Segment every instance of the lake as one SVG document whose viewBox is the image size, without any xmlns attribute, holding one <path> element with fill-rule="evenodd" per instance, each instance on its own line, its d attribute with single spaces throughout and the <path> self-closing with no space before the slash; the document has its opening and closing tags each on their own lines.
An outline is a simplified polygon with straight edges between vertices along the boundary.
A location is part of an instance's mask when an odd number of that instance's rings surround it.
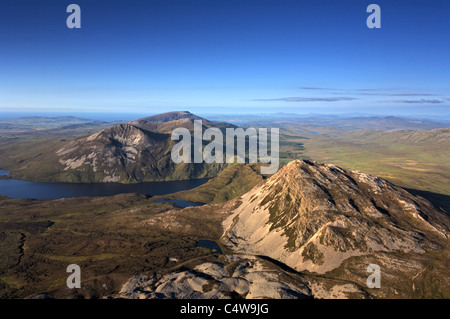
<svg viewBox="0 0 450 319">
<path fill-rule="evenodd" d="M 318 132 L 306 130 L 307 129 L 298 129 L 295 131 L 302 133 L 308 133 L 315 134 L 319 134 Z"/>
<path fill-rule="evenodd" d="M 4 195 L 13 198 L 56 199 L 78 197 L 87 197 L 110 196 L 123 193 L 138 193 L 150 195 L 163 195 L 194 188 L 204 184 L 209 179 L 203 179 L 180 181 L 150 182 L 145 182 L 133 184 L 109 183 L 69 183 L 37 182 L 26 181 L 14 179 L 0 179 L 0 195 Z M 7 171 L 0 170 L 0 175 L 7 175 Z M 187 203 L 181 203 L 180 205 Z"/>
</svg>

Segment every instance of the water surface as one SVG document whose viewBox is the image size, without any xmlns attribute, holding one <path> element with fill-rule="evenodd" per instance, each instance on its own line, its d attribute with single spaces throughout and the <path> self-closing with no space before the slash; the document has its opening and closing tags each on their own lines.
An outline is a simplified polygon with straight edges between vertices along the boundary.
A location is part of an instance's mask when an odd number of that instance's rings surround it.
<svg viewBox="0 0 450 319">
<path fill-rule="evenodd" d="M 204 204 L 184 200 L 168 199 L 164 200 L 155 200 L 155 202 L 159 203 L 163 203 L 167 202 L 172 203 L 176 206 L 183 208 L 190 207 L 201 206 Z"/>
<path fill-rule="evenodd" d="M 211 250 L 213 254 L 214 253 L 221 254 L 223 253 L 220 247 L 216 241 L 208 240 L 198 240 L 197 245 L 199 247 L 207 248 Z"/>
<path fill-rule="evenodd" d="M 87 197 L 110 196 L 123 193 L 139 193 L 149 195 L 164 195 L 197 187 L 205 183 L 209 179 L 203 179 L 180 181 L 152 182 L 147 182 L 131 184 L 111 183 L 59 183 L 35 182 L 12 179 L 0 179 L 0 195 L 4 195 L 13 198 L 56 199 L 78 197 Z"/>
</svg>

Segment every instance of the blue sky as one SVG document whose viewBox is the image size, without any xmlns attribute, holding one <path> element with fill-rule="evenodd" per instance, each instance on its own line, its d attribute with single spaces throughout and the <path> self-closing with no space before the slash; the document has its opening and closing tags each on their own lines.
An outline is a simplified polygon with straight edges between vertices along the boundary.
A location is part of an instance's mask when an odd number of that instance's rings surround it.
<svg viewBox="0 0 450 319">
<path fill-rule="evenodd" d="M 0 15 L 0 112 L 37 112 L 74 113 L 93 112 L 150 114 L 174 110 L 188 110 L 198 113 L 259 113 L 282 112 L 309 113 L 350 113 L 393 114 L 450 117 L 450 1 L 362 0 L 299 0 L 257 1 L 239 0 L 83 1 L 47 1 L 2 0 Z M 68 29 L 66 25 L 66 8 L 71 2 L 81 6 L 81 29 Z M 369 29 L 366 25 L 366 8 L 371 2 L 381 6 L 381 29 Z"/>
</svg>

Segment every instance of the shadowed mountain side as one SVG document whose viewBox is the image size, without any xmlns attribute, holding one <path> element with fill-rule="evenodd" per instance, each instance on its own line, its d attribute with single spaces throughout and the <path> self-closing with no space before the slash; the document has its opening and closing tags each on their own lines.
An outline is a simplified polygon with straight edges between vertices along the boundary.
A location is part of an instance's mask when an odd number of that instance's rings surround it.
<svg viewBox="0 0 450 319">
<path fill-rule="evenodd" d="M 442 210 L 446 212 L 447 216 L 450 216 L 450 196 L 448 195 L 442 194 L 426 191 L 408 188 L 403 188 L 412 194 L 418 196 L 420 196 L 431 202 L 434 206 L 441 208 Z"/>
</svg>

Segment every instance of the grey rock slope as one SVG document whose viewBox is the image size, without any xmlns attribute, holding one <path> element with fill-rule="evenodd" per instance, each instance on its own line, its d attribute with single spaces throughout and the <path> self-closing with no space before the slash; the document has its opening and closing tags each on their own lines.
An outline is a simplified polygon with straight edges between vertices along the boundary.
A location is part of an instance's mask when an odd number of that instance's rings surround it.
<svg viewBox="0 0 450 319">
<path fill-rule="evenodd" d="M 222 240 L 235 251 L 269 256 L 284 263 L 297 270 L 322 274 L 337 268 L 346 260 L 352 257 L 368 255 L 377 252 L 391 252 L 421 254 L 438 248 L 448 242 L 449 230 L 449 219 L 424 199 L 412 195 L 406 191 L 382 179 L 359 172 L 345 170 L 333 165 L 325 165 L 307 161 L 296 160 L 290 163 L 266 181 L 238 199 L 239 205 L 223 223 L 225 231 Z"/>
<path fill-rule="evenodd" d="M 164 299 L 168 298 L 187 299 L 229 299 L 233 298 L 246 299 L 299 299 L 322 298 L 367 298 L 371 296 L 357 285 L 349 282 L 306 275 L 282 269 L 271 261 L 253 255 L 226 255 L 220 256 L 215 260 L 199 260 L 187 264 L 173 272 L 145 274 L 137 275 L 129 279 L 123 286 L 116 298 L 145 299 Z"/>
<path fill-rule="evenodd" d="M 127 180 L 143 180 L 146 176 L 151 175 L 155 177 L 163 178 L 161 168 L 169 168 L 170 164 L 170 152 L 165 151 L 171 144 L 170 137 L 165 134 L 156 133 L 144 130 L 129 124 L 123 124 L 109 128 L 85 137 L 79 138 L 68 143 L 56 151 L 59 163 L 64 166 L 63 171 L 78 171 L 80 176 L 86 176 L 85 178 L 103 182 L 115 182 Z M 156 170 L 151 168 L 155 168 L 159 163 L 160 169 Z"/>
</svg>

